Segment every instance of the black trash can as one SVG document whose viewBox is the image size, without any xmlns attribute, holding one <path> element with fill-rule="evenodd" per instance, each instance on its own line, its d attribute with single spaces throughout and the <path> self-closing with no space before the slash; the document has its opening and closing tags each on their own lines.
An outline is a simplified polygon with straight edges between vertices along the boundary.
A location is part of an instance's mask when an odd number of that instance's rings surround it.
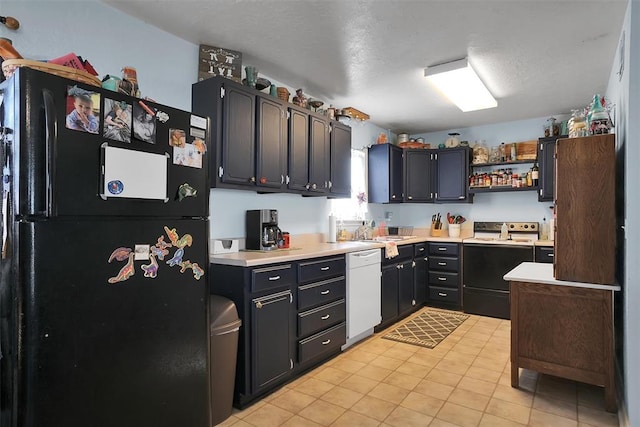
<svg viewBox="0 0 640 427">
<path fill-rule="evenodd" d="M 241 322 L 238 317 L 236 306 L 231 300 L 217 295 L 210 295 L 210 358 L 211 362 L 210 371 L 212 419 L 213 425 L 220 424 L 231 415 L 233 402 L 239 329 Z"/>
</svg>

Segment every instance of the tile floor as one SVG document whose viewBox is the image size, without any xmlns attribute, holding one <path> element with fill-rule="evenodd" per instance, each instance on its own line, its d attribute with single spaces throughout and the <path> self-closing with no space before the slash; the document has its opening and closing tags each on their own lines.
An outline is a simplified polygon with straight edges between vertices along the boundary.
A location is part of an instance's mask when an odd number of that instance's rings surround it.
<svg viewBox="0 0 640 427">
<path fill-rule="evenodd" d="M 221 425 L 238 427 L 263 426 L 424 426 L 440 427 L 451 426 L 575 426 L 593 427 L 618 426 L 617 415 L 604 411 L 604 396 L 601 388 L 527 371 L 521 369 L 520 390 L 510 387 L 510 321 L 471 315 L 467 320 L 433 349 L 382 339 L 383 331 L 353 346 L 331 360 L 242 411 L 237 410 Z"/>
</svg>

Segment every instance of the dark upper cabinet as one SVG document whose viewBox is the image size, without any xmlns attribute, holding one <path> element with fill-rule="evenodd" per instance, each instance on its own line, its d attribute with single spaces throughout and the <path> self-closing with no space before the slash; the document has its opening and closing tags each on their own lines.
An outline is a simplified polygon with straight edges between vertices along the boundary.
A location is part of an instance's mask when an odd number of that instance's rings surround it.
<svg viewBox="0 0 640 427">
<path fill-rule="evenodd" d="M 330 143 L 330 167 L 329 194 L 333 197 L 351 197 L 351 127 L 334 121 L 331 126 Z"/>
<path fill-rule="evenodd" d="M 310 132 L 309 141 L 310 145 L 309 168 L 309 184 L 308 191 L 315 194 L 322 195 L 326 193 L 328 186 L 330 167 L 330 134 L 328 122 L 324 118 L 309 114 L 309 128 Z"/>
<path fill-rule="evenodd" d="M 403 201 L 408 202 L 429 202 L 433 201 L 433 191 L 431 187 L 432 179 L 432 161 L 433 155 L 430 150 L 420 149 L 408 149 L 404 151 L 404 172 L 405 180 Z"/>
<path fill-rule="evenodd" d="M 223 119 L 220 131 L 221 161 L 220 182 L 243 185 L 255 185 L 255 95 L 242 89 L 230 85 L 224 88 L 222 103 Z"/>
<path fill-rule="evenodd" d="M 460 148 L 437 150 L 435 154 L 435 162 L 436 166 L 435 179 L 435 202 L 454 202 L 469 201 L 468 187 L 469 173 L 469 165 L 470 149 L 465 147 Z"/>
<path fill-rule="evenodd" d="M 554 197 L 554 184 L 555 164 L 554 160 L 556 140 L 561 137 L 548 137 L 544 138 L 539 138 L 537 159 L 539 163 L 539 180 L 538 201 L 553 201 Z"/>
<path fill-rule="evenodd" d="M 258 186 L 279 189 L 284 187 L 286 171 L 286 153 L 287 149 L 286 124 L 286 116 L 283 104 L 275 98 L 267 95 L 257 95 L 256 123 L 256 178 Z"/>
<path fill-rule="evenodd" d="M 288 189 L 302 192 L 307 191 L 307 186 L 309 182 L 309 116 L 308 112 L 304 110 L 300 110 L 295 107 L 289 107 L 288 132 L 288 174 L 287 185 Z"/>
<path fill-rule="evenodd" d="M 403 198 L 403 149 L 391 144 L 378 144 L 370 147 L 368 151 L 368 172 L 369 202 L 374 203 L 390 203 L 401 202 Z"/>
</svg>

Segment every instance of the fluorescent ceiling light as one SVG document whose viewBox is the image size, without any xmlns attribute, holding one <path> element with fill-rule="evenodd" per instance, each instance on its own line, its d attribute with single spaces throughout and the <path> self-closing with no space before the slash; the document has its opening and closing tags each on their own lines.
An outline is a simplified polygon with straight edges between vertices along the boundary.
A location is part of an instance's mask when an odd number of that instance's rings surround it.
<svg viewBox="0 0 640 427">
<path fill-rule="evenodd" d="M 426 77 L 438 87 L 440 91 L 454 103 L 464 112 L 497 107 L 497 102 L 482 82 L 469 63 L 467 58 L 462 59 L 425 68 L 424 75 Z"/>
</svg>

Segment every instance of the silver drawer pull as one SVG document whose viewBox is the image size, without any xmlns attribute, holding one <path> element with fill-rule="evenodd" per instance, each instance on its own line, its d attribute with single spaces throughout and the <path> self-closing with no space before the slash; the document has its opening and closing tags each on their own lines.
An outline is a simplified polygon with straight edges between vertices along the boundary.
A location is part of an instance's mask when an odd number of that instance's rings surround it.
<svg viewBox="0 0 640 427">
<path fill-rule="evenodd" d="M 320 270 L 322 271 L 326 271 L 330 269 L 330 267 L 328 266 L 324 267 L 321 267 Z"/>
<path fill-rule="evenodd" d="M 330 315 L 328 314 L 326 315 L 321 317 L 321 320 L 326 320 L 330 318 Z"/>
<path fill-rule="evenodd" d="M 448 294 L 440 292 L 439 291 L 438 296 L 445 297 L 448 295 Z"/>
<path fill-rule="evenodd" d="M 330 292 L 330 290 L 324 290 L 326 291 L 321 291 L 320 294 L 323 295 L 328 295 Z"/>
<path fill-rule="evenodd" d="M 554 254 L 552 253 L 550 253 L 546 255 L 549 257 L 554 257 Z"/>
<path fill-rule="evenodd" d="M 422 247 L 418 250 L 420 251 L 421 251 L 421 252 L 425 250 L 426 249 Z"/>
<path fill-rule="evenodd" d="M 269 281 L 273 281 L 281 279 L 280 278 L 279 274 L 278 276 L 273 276 L 268 278 Z"/>
<path fill-rule="evenodd" d="M 322 342 L 322 345 L 326 345 L 330 343 L 332 341 L 329 339 L 327 340 Z"/>
<path fill-rule="evenodd" d="M 445 262 L 438 262 L 438 265 L 442 266 L 446 266 L 448 264 Z"/>
<path fill-rule="evenodd" d="M 448 279 L 445 277 L 438 277 L 438 280 L 442 281 L 446 281 Z"/>
<path fill-rule="evenodd" d="M 447 248 L 445 247 L 439 247 L 438 250 L 441 251 L 447 251 Z"/>
</svg>

